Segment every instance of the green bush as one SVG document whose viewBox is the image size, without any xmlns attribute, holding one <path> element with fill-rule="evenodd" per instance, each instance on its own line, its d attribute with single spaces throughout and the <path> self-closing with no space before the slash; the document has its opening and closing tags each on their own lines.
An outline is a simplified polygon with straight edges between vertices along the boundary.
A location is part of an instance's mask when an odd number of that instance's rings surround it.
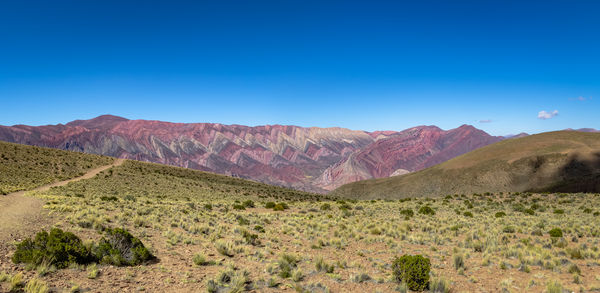
<svg viewBox="0 0 600 293">
<path fill-rule="evenodd" d="M 503 228 L 503 232 L 506 233 L 515 233 L 516 231 L 516 229 L 512 226 L 506 226 Z"/>
<path fill-rule="evenodd" d="M 560 209 L 554 209 L 553 213 L 556 214 L 564 214 L 564 210 Z"/>
<path fill-rule="evenodd" d="M 143 244 L 139 239 L 133 236 L 127 231 L 125 229 L 116 228 L 106 230 L 106 238 L 102 238 L 99 243 L 94 249 L 94 254 L 98 260 L 104 263 L 112 264 L 118 266 L 129 266 L 138 265 L 154 258 L 154 257 Z"/>
<path fill-rule="evenodd" d="M 410 218 L 410 217 L 414 216 L 414 212 L 410 209 L 404 209 L 400 211 L 400 214 L 404 215 L 406 218 Z"/>
<path fill-rule="evenodd" d="M 118 198 L 114 196 L 102 196 L 99 198 L 103 201 L 118 201 Z"/>
<path fill-rule="evenodd" d="M 558 238 L 563 236 L 563 233 L 561 229 L 559 228 L 553 228 L 548 232 L 551 237 L 553 237 Z"/>
<path fill-rule="evenodd" d="M 496 218 L 500 218 L 506 216 L 506 213 L 501 211 L 499 213 L 498 211 L 495 215 Z"/>
<path fill-rule="evenodd" d="M 59 268 L 64 268 L 68 267 L 70 263 L 85 264 L 96 261 L 89 248 L 83 245 L 80 239 L 72 233 L 63 231 L 57 228 L 52 228 L 49 233 L 42 231 L 38 233 L 33 240 L 29 238 L 16 245 L 17 249 L 12 258 L 13 263 L 25 263 L 38 265 L 45 261 Z"/>
<path fill-rule="evenodd" d="M 233 204 L 233 209 L 236 210 L 245 210 L 245 206 L 240 204 Z"/>
<path fill-rule="evenodd" d="M 393 262 L 392 266 L 394 279 L 399 282 L 404 282 L 410 290 L 417 291 L 423 291 L 427 289 L 429 285 L 430 271 L 430 260 L 420 255 L 404 255 L 399 258 L 396 257 Z"/>
<path fill-rule="evenodd" d="M 329 203 L 325 203 L 320 206 L 320 210 L 326 211 L 327 210 L 331 210 L 331 205 Z"/>
<path fill-rule="evenodd" d="M 274 208 L 276 204 L 273 202 L 268 202 L 265 204 L 265 208 L 270 209 Z"/>
<path fill-rule="evenodd" d="M 465 211 L 463 215 L 467 217 L 473 218 L 473 216 L 472 212 L 468 211 Z"/>
<path fill-rule="evenodd" d="M 254 202 L 251 200 L 247 200 L 243 202 L 242 205 L 247 208 L 254 208 L 255 206 Z"/>
<path fill-rule="evenodd" d="M 421 214 L 428 215 L 435 215 L 435 211 L 429 206 L 422 206 L 419 210 L 418 212 Z"/>
<path fill-rule="evenodd" d="M 278 203 L 274 205 L 273 208 L 274 211 L 282 211 L 290 208 L 289 207 L 286 203 Z"/>
<path fill-rule="evenodd" d="M 260 240 L 258 240 L 258 236 L 257 234 L 253 234 L 245 230 L 242 232 L 242 236 L 247 244 L 249 244 L 255 246 L 260 244 Z"/>
</svg>

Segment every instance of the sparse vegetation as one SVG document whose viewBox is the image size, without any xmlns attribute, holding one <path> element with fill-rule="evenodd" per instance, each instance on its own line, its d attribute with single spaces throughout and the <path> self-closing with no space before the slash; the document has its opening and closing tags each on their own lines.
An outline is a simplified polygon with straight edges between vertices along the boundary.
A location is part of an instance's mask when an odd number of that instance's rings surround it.
<svg viewBox="0 0 600 293">
<path fill-rule="evenodd" d="M 234 290 L 273 291 L 291 289 L 303 292 L 342 292 L 356 290 L 367 292 L 385 292 L 411 290 L 407 276 L 398 282 L 392 261 L 395 255 L 420 254 L 429 261 L 428 281 L 415 281 L 419 289 L 432 292 L 477 291 L 480 287 L 495 284 L 508 290 L 538 292 L 547 290 L 547 279 L 561 280 L 566 287 L 577 285 L 589 291 L 595 286 L 597 263 L 600 259 L 598 217 L 584 208 L 600 204 L 600 196 L 595 194 L 517 193 L 496 193 L 458 194 L 441 198 L 417 198 L 397 200 L 332 200 L 314 195 L 303 198 L 304 193 L 249 182 L 247 187 L 241 179 L 230 179 L 211 174 L 138 162 L 128 162 L 91 179 L 32 194 L 45 200 L 45 208 L 61 220 L 56 226 L 93 241 L 79 241 L 95 260 L 83 265 L 70 264 L 58 274 L 79 279 L 77 284 L 65 284 L 56 281 L 53 264 L 43 259 L 37 264 L 8 265 L 25 273 L 16 289 L 22 291 L 32 276 L 59 290 L 103 286 L 107 280 L 117 280 L 129 290 L 152 291 L 173 288 L 189 291 L 228 292 Z M 102 263 L 127 265 L 127 255 L 103 253 L 102 262 L 95 256 L 100 243 L 110 243 L 113 227 L 121 227 L 133 233 L 147 246 L 147 251 L 162 257 L 155 262 L 143 261 L 135 268 L 108 266 Z M 9 291 L 15 271 L 0 275 L 0 291 Z M 417 265 L 409 268 L 422 268 L 407 274 L 414 280 L 424 279 L 425 266 Z M 556 237 L 549 231 L 559 227 L 563 235 Z M 274 206 L 284 203 L 287 209 L 275 211 Z M 563 209 L 565 214 L 554 214 L 554 209 Z M 528 208 L 536 212 L 532 215 L 527 212 Z M 237 204 L 244 209 L 233 209 Z"/>
<path fill-rule="evenodd" d="M 94 168 L 112 163 L 114 159 L 109 157 L 73 152 L 69 152 L 53 149 L 22 145 L 4 142 L 0 141 L 0 195 L 4 195 L 12 192 L 23 190 L 29 190 L 47 184 L 76 177 L 83 175 L 86 171 Z"/>
</svg>

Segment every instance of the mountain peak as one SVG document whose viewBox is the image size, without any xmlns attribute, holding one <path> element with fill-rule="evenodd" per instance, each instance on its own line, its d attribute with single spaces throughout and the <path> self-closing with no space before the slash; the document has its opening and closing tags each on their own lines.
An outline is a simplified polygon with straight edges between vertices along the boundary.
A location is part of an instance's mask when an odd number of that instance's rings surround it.
<svg viewBox="0 0 600 293">
<path fill-rule="evenodd" d="M 122 122 L 128 121 L 128 119 L 121 117 L 108 114 L 104 114 L 106 115 L 101 115 L 91 119 L 85 120 L 75 120 L 66 124 L 68 126 L 74 127 L 77 126 L 84 127 L 90 129 L 107 128 L 111 128 L 115 125 Z"/>
</svg>

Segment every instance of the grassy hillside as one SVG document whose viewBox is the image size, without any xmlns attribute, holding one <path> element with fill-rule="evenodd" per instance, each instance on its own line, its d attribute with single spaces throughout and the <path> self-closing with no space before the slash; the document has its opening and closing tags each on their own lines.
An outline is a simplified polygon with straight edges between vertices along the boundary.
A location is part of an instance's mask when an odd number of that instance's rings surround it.
<svg viewBox="0 0 600 293">
<path fill-rule="evenodd" d="M 102 197 L 114 197 L 119 200 L 143 198 L 162 199 L 168 198 L 172 200 L 182 199 L 187 200 L 194 198 L 206 200 L 229 198 L 266 198 L 286 200 L 312 200 L 324 197 L 319 195 L 227 176 L 189 169 L 136 161 L 126 161 L 123 165 L 104 171 L 92 179 L 71 183 L 65 186 L 51 189 L 47 194 L 52 195 L 71 196 L 88 200 L 100 199 Z"/>
<path fill-rule="evenodd" d="M 38 147 L 9 143 L 0 141 L 0 194 L 5 194 L 17 191 L 30 189 L 54 182 L 68 179 L 82 175 L 88 170 L 100 166 L 107 165 L 113 162 L 114 158 L 102 156 Z"/>
<path fill-rule="evenodd" d="M 571 192 L 600 192 L 600 140 L 600 133 L 588 133 L 568 131 L 558 131 L 539 134 L 517 139 L 506 140 L 476 150 L 425 170 L 401 176 L 356 182 L 345 185 L 334 191 L 333 195 L 351 198 L 395 198 L 452 194 L 466 194 L 493 191 L 548 191 Z"/>
</svg>

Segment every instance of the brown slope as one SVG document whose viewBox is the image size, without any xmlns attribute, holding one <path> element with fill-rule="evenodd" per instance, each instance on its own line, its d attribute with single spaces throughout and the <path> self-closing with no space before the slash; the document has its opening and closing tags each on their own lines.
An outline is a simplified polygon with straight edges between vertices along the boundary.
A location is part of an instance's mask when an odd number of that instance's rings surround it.
<svg viewBox="0 0 600 293">
<path fill-rule="evenodd" d="M 333 195 L 355 198 L 393 198 L 427 196 L 436 196 L 450 194 L 466 194 L 487 192 L 528 191 L 572 192 L 600 192 L 600 133 L 591 133 L 571 131 L 559 131 L 533 135 L 521 138 L 505 140 L 476 150 L 421 171 L 395 177 L 366 180 L 343 185 L 334 191 Z"/>
<path fill-rule="evenodd" d="M 382 178 L 416 171 L 444 162 L 452 158 L 478 148 L 500 141 L 500 137 L 494 137 L 480 130 L 468 125 L 464 125 L 455 129 L 445 131 L 435 126 L 422 126 L 411 128 L 375 142 L 327 169 L 321 178 L 319 186 L 325 189 L 332 190 L 346 183 L 373 178 Z"/>
</svg>

